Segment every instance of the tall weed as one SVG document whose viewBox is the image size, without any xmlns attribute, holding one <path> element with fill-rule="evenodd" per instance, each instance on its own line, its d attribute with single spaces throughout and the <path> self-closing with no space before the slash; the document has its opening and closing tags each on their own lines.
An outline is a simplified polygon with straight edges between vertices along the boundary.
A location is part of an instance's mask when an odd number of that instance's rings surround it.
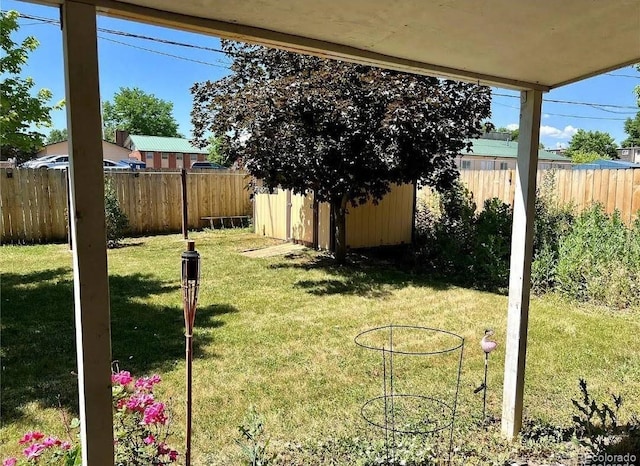
<svg viewBox="0 0 640 466">
<path fill-rule="evenodd" d="M 618 211 L 609 216 L 600 204 L 596 203 L 578 216 L 572 229 L 560 239 L 558 254 L 557 275 L 558 289 L 571 297 L 584 301 L 590 301 L 612 307 L 623 308 L 640 303 L 640 229 L 637 223 L 629 229 L 623 222 Z"/>
</svg>

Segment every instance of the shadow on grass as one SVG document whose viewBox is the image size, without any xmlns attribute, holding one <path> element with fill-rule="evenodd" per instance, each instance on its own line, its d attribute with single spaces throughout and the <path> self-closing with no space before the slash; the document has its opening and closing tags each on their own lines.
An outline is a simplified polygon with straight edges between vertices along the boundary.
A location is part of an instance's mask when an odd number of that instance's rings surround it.
<svg viewBox="0 0 640 466">
<path fill-rule="evenodd" d="M 2 394 L 1 405 L 3 420 L 9 422 L 22 416 L 22 408 L 32 401 L 43 407 L 57 407 L 59 399 L 61 406 L 77 413 L 78 398 L 72 275 L 69 267 L 25 274 L 2 274 Z M 119 366 L 137 376 L 148 374 L 154 371 L 170 369 L 184 360 L 184 321 L 181 307 L 145 303 L 140 299 L 154 299 L 158 294 L 179 293 L 179 287 L 161 282 L 148 274 L 110 275 L 110 292 L 112 332 L 112 358 L 119 361 Z M 199 307 L 196 319 L 198 329 L 216 328 L 224 324 L 216 317 L 237 311 L 231 305 Z M 194 358 L 202 355 L 201 348 L 211 341 L 210 333 L 202 332 L 194 341 Z"/>
<path fill-rule="evenodd" d="M 344 265 L 337 265 L 334 259 L 328 255 L 311 256 L 307 255 L 297 255 L 285 256 L 283 261 L 269 266 L 273 269 L 297 269 L 306 271 L 319 270 L 336 278 L 300 280 L 294 286 L 301 288 L 314 295 L 330 295 L 339 294 L 354 295 L 373 298 L 380 298 L 390 295 L 392 289 L 399 289 L 409 286 L 427 287 L 434 290 L 447 290 L 453 285 L 444 281 L 435 280 L 429 276 L 413 274 L 398 267 L 394 262 L 374 255 L 369 251 L 348 255 L 348 263 Z"/>
</svg>

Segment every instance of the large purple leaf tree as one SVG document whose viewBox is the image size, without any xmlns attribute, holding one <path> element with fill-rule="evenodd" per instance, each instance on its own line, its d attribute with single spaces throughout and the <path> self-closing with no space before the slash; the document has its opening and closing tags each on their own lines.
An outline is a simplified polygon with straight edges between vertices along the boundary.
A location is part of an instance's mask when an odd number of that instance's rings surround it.
<svg viewBox="0 0 640 466">
<path fill-rule="evenodd" d="M 228 157 L 240 160 L 246 169 L 268 187 L 289 189 L 298 194 L 313 192 L 314 201 L 330 203 L 334 228 L 334 251 L 337 262 L 344 262 L 346 254 L 346 216 L 349 206 L 382 199 L 393 183 L 413 183 L 430 186 L 441 191 L 450 187 L 458 175 L 454 162 L 455 155 L 469 148 L 468 139 L 482 133 L 483 122 L 490 116 L 491 90 L 487 87 L 330 60 L 230 41 L 222 41 L 223 50 L 232 61 L 231 74 L 219 80 L 196 83 L 191 90 L 193 97 L 192 121 L 194 126 L 194 142 L 204 147 L 211 132 L 225 139 L 222 145 Z"/>
</svg>

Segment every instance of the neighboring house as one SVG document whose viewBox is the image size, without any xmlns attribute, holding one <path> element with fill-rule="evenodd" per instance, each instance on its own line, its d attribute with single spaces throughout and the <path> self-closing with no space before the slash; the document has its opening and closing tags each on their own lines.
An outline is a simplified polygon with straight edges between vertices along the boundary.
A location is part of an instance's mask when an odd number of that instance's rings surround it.
<svg viewBox="0 0 640 466">
<path fill-rule="evenodd" d="M 634 163 L 640 163 L 640 147 L 629 147 L 625 148 L 617 148 L 618 158 L 623 161 Z"/>
<path fill-rule="evenodd" d="M 515 169 L 516 165 L 518 146 L 518 142 L 489 139 L 471 139 L 472 145 L 472 152 L 459 154 L 455 160 L 458 168 L 468 170 L 508 170 Z M 549 169 L 553 168 L 562 169 L 571 169 L 571 160 L 567 157 L 543 150 L 539 150 L 538 155 L 539 159 L 538 164 L 538 169 Z"/>
<path fill-rule="evenodd" d="M 107 141 L 102 140 L 103 158 L 115 161 L 126 160 L 129 156 L 130 150 Z M 36 154 L 35 158 L 50 155 L 65 155 L 69 154 L 69 148 L 68 141 L 62 141 L 60 142 L 47 145 Z"/>
<path fill-rule="evenodd" d="M 621 169 L 636 169 L 640 168 L 640 163 L 632 163 L 627 161 L 617 160 L 598 159 L 592 162 L 580 164 L 578 164 L 573 167 L 574 170 L 589 170 L 600 169 L 604 170 Z"/>
<path fill-rule="evenodd" d="M 190 168 L 192 163 L 198 161 L 205 161 L 208 153 L 207 149 L 199 149 L 190 144 L 189 139 L 181 138 L 135 135 L 128 135 L 124 141 L 124 147 L 131 151 L 129 157 L 145 162 L 147 168 Z"/>
</svg>

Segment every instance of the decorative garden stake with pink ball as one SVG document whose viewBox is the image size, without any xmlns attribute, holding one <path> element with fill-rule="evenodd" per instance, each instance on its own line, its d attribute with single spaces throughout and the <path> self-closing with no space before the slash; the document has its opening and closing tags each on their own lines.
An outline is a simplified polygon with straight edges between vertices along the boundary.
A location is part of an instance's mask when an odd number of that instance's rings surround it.
<svg viewBox="0 0 640 466">
<path fill-rule="evenodd" d="M 182 269 L 181 280 L 183 295 L 183 303 L 185 326 L 186 350 L 186 434 L 185 465 L 190 466 L 191 452 L 192 376 L 192 362 L 193 334 L 200 278 L 200 255 L 195 249 L 195 241 L 187 240 L 187 250 L 181 254 L 182 264 Z"/>
<path fill-rule="evenodd" d="M 484 375 L 484 381 L 482 387 L 484 391 L 483 396 L 483 423 L 486 419 L 486 404 L 487 388 L 487 384 L 488 362 L 489 354 L 497 348 L 497 342 L 489 339 L 494 335 L 494 331 L 491 329 L 487 329 L 484 336 L 481 341 L 481 347 L 485 354 Z"/>
</svg>

